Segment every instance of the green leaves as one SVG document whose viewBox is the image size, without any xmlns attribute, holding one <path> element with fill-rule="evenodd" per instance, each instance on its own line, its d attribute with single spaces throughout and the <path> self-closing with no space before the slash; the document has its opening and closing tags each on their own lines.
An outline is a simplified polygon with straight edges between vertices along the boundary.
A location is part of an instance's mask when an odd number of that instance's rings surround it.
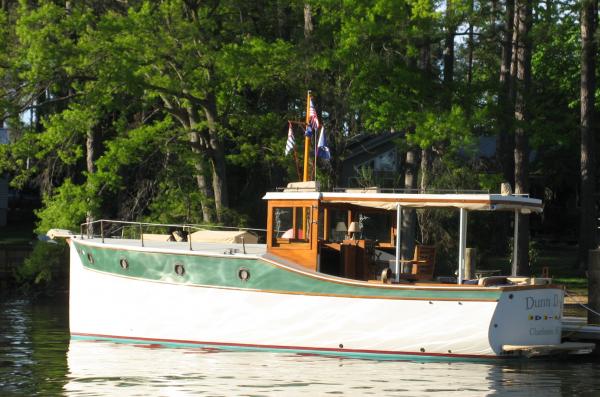
<svg viewBox="0 0 600 397">
<path fill-rule="evenodd" d="M 54 152 L 61 161 L 67 165 L 73 165 L 84 156 L 84 149 L 81 144 L 86 136 L 98 122 L 96 113 L 93 108 L 86 108 L 75 104 L 72 108 L 67 109 L 60 113 L 52 115 L 47 119 L 42 122 L 45 128 L 44 133 L 36 135 L 40 149 L 35 155 L 40 161 Z"/>
<path fill-rule="evenodd" d="M 455 105 L 449 112 L 441 113 L 426 112 L 421 114 L 416 125 L 415 133 L 408 135 L 408 141 L 416 144 L 423 149 L 428 148 L 435 147 L 442 150 L 455 153 L 459 150 L 468 151 L 472 152 L 474 143 L 471 128 L 464 112 L 460 106 Z"/>
<path fill-rule="evenodd" d="M 169 144 L 177 138 L 177 131 L 173 127 L 172 120 L 168 117 L 163 120 L 127 131 L 123 131 L 124 135 L 117 137 L 106 143 L 106 152 L 96 161 L 97 169 L 95 173 L 87 175 L 89 183 L 98 191 L 105 189 L 114 192 L 125 188 L 122 176 L 128 173 L 130 167 L 143 167 L 147 164 L 152 164 L 153 159 L 164 156 L 166 151 L 174 149 L 174 145 Z"/>
<path fill-rule="evenodd" d="M 87 212 L 92 213 L 97 210 L 99 204 L 93 191 L 89 189 L 84 185 L 76 185 L 70 179 L 66 179 L 56 190 L 52 195 L 47 195 L 43 197 L 43 208 L 35 212 L 40 221 L 35 231 L 42 234 L 53 228 L 59 228 L 73 230 L 79 230 L 79 225 L 85 221 Z"/>
</svg>

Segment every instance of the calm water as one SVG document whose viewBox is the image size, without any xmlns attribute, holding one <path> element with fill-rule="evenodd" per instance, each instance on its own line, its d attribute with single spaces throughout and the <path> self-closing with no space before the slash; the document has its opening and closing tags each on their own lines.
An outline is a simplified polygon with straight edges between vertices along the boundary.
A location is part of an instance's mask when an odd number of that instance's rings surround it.
<svg viewBox="0 0 600 397">
<path fill-rule="evenodd" d="M 68 333 L 68 316 L 66 300 L 32 304 L 26 301 L 12 300 L 0 302 L 0 396 L 40 395 L 45 396 L 185 396 L 196 395 L 219 396 L 369 395 L 386 396 L 484 396 L 489 395 L 540 396 L 600 396 L 600 360 L 519 361 L 499 363 L 433 362 L 398 362 L 345 359 L 289 354 L 233 352 L 220 352 L 207 350 L 155 348 L 102 342 L 70 341 Z"/>
</svg>

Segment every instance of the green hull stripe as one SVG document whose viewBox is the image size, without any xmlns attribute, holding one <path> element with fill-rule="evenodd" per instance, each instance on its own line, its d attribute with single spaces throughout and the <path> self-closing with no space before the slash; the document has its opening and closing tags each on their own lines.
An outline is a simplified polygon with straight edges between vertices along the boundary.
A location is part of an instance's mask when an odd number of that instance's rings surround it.
<svg viewBox="0 0 600 397">
<path fill-rule="evenodd" d="M 89 246 L 73 241 L 84 267 L 123 276 L 149 280 L 191 285 L 259 290 L 271 292 L 360 297 L 371 297 L 415 299 L 482 300 L 497 301 L 502 292 L 498 290 L 443 290 L 386 288 L 375 285 L 365 286 L 347 284 L 321 279 L 286 269 L 260 259 L 247 259 L 236 257 L 217 257 L 168 253 L 147 252 Z M 239 278 L 240 269 L 247 269 L 250 276 L 245 282 Z M 177 264 L 183 265 L 185 270 L 183 275 L 177 275 L 174 269 Z M 126 259 L 128 266 L 125 270 L 120 265 L 121 259 Z"/>
</svg>

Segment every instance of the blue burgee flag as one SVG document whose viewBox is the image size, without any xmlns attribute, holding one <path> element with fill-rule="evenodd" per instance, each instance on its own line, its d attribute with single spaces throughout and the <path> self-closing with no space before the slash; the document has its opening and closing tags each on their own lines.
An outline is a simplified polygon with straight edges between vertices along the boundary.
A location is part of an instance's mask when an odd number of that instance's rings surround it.
<svg viewBox="0 0 600 397">
<path fill-rule="evenodd" d="M 327 146 L 325 133 L 324 128 L 322 126 L 318 141 L 317 148 L 317 157 L 320 157 L 326 160 L 328 160 L 331 158 L 331 154 L 329 149 Z"/>
<path fill-rule="evenodd" d="M 310 125 L 308 125 L 305 131 L 305 136 L 308 137 L 312 137 L 313 133 L 312 128 Z"/>
</svg>

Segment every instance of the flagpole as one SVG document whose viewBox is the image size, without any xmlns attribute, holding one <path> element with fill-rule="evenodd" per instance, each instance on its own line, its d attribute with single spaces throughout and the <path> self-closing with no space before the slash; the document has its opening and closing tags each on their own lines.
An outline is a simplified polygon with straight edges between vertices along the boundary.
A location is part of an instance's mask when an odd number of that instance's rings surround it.
<svg viewBox="0 0 600 397">
<path fill-rule="evenodd" d="M 313 166 L 314 170 L 314 179 L 316 182 L 317 178 L 317 164 L 318 146 L 317 148 L 318 140 L 318 134 L 317 136 L 318 131 L 315 131 L 314 134 L 315 137 L 314 142 L 314 162 Z"/>
<path fill-rule="evenodd" d="M 308 181 L 309 171 L 309 165 L 308 167 L 309 159 L 310 137 L 305 135 L 304 156 L 303 180 L 304 182 Z M 310 103 L 311 93 L 310 89 L 307 93 L 306 116 L 306 124 L 308 127 L 310 120 Z"/>
</svg>

